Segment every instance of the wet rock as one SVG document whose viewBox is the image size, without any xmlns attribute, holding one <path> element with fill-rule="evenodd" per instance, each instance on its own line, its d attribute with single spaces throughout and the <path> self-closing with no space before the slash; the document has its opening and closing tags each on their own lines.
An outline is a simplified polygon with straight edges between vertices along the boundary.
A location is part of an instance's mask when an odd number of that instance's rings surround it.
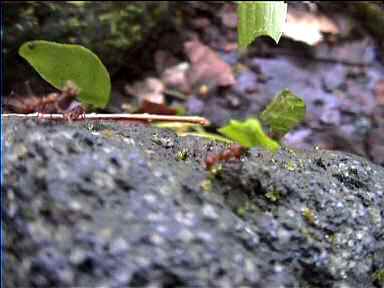
<svg viewBox="0 0 384 288">
<path fill-rule="evenodd" d="M 339 61 L 344 61 L 352 63 L 361 64 L 372 64 L 375 59 L 375 51 L 372 47 L 372 43 L 368 43 L 372 40 L 364 39 L 363 41 L 361 40 L 347 43 L 340 45 L 336 47 L 332 47 L 324 43 L 320 43 L 315 52 L 316 57 L 324 59 L 336 59 Z"/>
<path fill-rule="evenodd" d="M 275 247 L 276 254 L 265 255 L 264 261 L 271 263 L 286 263 L 300 275 L 301 287 L 309 285 L 328 285 L 334 287 L 338 285 L 348 285 L 344 287 L 374 287 L 372 282 L 373 276 L 371 269 L 379 271 L 383 266 L 383 260 L 373 261 L 365 255 L 376 255 L 382 249 L 375 245 L 383 241 L 383 212 L 384 206 L 383 181 L 379 178 L 384 176 L 382 169 L 360 158 L 346 154 L 319 150 L 312 153 L 305 153 L 283 149 L 275 155 L 252 148 L 248 159 L 242 163 L 227 164 L 217 181 L 217 188 L 221 189 L 227 203 L 236 211 L 246 206 L 242 213 L 244 220 L 257 226 L 257 233 L 261 242 L 258 246 L 259 251 L 266 247 Z M 271 200 L 266 194 L 274 191 L 280 196 L 277 202 Z M 310 221 L 305 213 L 309 208 L 315 221 Z"/>
<path fill-rule="evenodd" d="M 373 287 L 384 266 L 383 258 L 384 236 L 384 169 L 363 159 L 347 154 L 323 151 L 296 152 L 284 149 L 275 155 L 254 148 L 240 161 L 230 161 L 224 164 L 222 172 L 211 178 L 201 164 L 209 152 L 220 152 L 224 146 L 193 137 L 178 138 L 173 132 L 139 125 L 120 125 L 112 123 L 52 123 L 6 119 L 5 124 L 5 176 L 2 188 L 6 198 L 5 222 L 6 234 L 5 252 L 7 256 L 6 287 L 90 287 L 166 287 L 240 287 Z M 178 151 L 187 151 L 188 157 L 183 161 L 178 161 L 176 156 Z"/>
<path fill-rule="evenodd" d="M 305 139 L 311 137 L 312 132 L 311 129 L 305 128 L 304 129 L 300 129 L 296 131 L 287 133 L 284 137 L 282 142 L 288 146 L 292 146 L 296 147 L 300 149 L 309 149 L 312 147 L 309 145 L 305 145 Z"/>
<path fill-rule="evenodd" d="M 324 87 L 324 88 L 327 92 L 331 92 L 335 90 L 341 86 L 345 80 L 345 78 L 346 70 L 344 66 L 340 64 L 338 64 L 332 69 L 324 71 L 323 81 Z"/>
<path fill-rule="evenodd" d="M 234 91 L 238 93 L 242 93 L 242 94 L 254 92 L 257 90 L 257 77 L 255 73 L 250 71 L 243 71 L 245 72 L 239 74 L 236 80 L 238 80 L 237 81 L 234 87 Z"/>
</svg>

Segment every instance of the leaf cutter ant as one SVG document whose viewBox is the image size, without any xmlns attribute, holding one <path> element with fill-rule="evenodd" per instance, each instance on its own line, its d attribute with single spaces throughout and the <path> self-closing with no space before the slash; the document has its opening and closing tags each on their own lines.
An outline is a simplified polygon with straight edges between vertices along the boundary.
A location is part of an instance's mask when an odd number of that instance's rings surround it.
<svg viewBox="0 0 384 288">
<path fill-rule="evenodd" d="M 238 144 L 233 144 L 228 147 L 228 148 L 217 154 L 211 153 L 209 153 L 205 161 L 206 169 L 211 170 L 213 166 L 217 165 L 220 161 L 227 161 L 231 159 L 237 159 L 239 160 L 243 154 L 247 149 Z"/>
<path fill-rule="evenodd" d="M 30 87 L 27 82 L 27 86 L 30 96 L 22 100 L 21 97 L 13 97 L 9 96 L 5 103 L 5 107 L 13 112 L 26 114 L 35 112 L 42 113 L 62 113 L 65 120 L 70 121 L 78 119 L 85 119 L 85 109 L 80 105 L 72 105 L 74 100 L 79 95 L 79 90 L 75 84 L 71 81 L 67 81 L 67 82 L 62 91 L 58 93 L 51 93 L 44 97 L 38 97 L 34 96 Z"/>
</svg>

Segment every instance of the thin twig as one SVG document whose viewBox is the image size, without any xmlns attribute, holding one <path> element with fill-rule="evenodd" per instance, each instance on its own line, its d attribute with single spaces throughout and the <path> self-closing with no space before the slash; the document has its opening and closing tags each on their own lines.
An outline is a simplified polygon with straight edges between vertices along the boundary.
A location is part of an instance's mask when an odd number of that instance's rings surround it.
<svg viewBox="0 0 384 288">
<path fill-rule="evenodd" d="M 103 120 L 126 121 L 133 121 L 156 122 L 162 121 L 173 122 L 183 122 L 199 124 L 205 126 L 209 125 L 209 120 L 205 118 L 196 116 L 174 116 L 164 115 L 146 114 L 148 113 L 140 114 L 104 114 L 90 113 L 78 118 L 72 121 L 95 120 Z M 33 118 L 55 120 L 65 120 L 64 115 L 62 114 L 47 114 L 37 113 L 25 114 L 9 113 L 6 113 L 1 116 L 7 118 L 13 117 L 24 118 Z"/>
</svg>

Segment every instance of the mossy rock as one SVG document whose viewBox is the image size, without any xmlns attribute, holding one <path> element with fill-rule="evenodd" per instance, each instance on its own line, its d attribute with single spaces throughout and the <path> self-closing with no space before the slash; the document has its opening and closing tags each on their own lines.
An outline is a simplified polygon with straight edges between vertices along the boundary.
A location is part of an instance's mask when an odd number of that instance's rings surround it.
<svg viewBox="0 0 384 288">
<path fill-rule="evenodd" d="M 65 2 L 5 2 L 5 33 L 3 51 L 5 57 L 6 83 L 10 81 L 29 79 L 33 71 L 24 60 L 18 56 L 17 51 L 21 44 L 30 40 L 42 40 L 55 41 L 61 43 L 81 44 L 91 50 L 99 56 L 112 75 L 126 63 L 125 57 L 130 50 L 140 44 L 155 27 L 159 27 L 159 22 L 165 20 L 169 6 L 168 2 L 115 2 L 67 1 Z"/>
</svg>

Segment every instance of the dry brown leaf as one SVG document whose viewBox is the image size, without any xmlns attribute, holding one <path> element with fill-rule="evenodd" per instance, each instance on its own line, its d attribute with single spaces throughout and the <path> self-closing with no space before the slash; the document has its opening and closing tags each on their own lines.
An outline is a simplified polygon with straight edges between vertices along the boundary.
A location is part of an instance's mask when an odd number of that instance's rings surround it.
<svg viewBox="0 0 384 288">
<path fill-rule="evenodd" d="M 146 113 L 164 115 L 175 115 L 177 114 L 177 110 L 173 108 L 169 107 L 164 104 L 154 103 L 144 99 L 141 104 L 140 109 L 137 111 L 140 113 Z"/>
<path fill-rule="evenodd" d="M 203 44 L 197 40 L 192 40 L 184 43 L 184 49 L 192 65 L 190 69 L 187 74 L 190 84 L 194 85 L 198 83 L 212 83 L 217 86 L 227 87 L 233 85 L 235 82 L 235 78 L 232 72 L 231 67 L 220 58 L 217 53 L 207 46 Z"/>
<path fill-rule="evenodd" d="M 378 104 L 383 105 L 384 105 L 384 79 L 377 81 L 375 88 L 375 95 L 377 99 Z"/>
<path fill-rule="evenodd" d="M 163 83 L 159 79 L 155 78 L 148 78 L 143 81 L 137 82 L 132 85 L 125 85 L 125 93 L 129 94 L 138 98 L 139 102 L 146 100 L 153 103 L 162 104 L 164 103 L 164 95 L 165 87 Z"/>
<path fill-rule="evenodd" d="M 317 15 L 311 14 L 307 12 L 298 11 L 294 11 L 290 10 L 292 11 L 288 11 L 287 17 L 287 21 L 284 27 L 284 36 L 291 38 L 294 40 L 303 42 L 309 45 L 315 45 L 323 40 L 322 33 L 337 34 L 340 32 L 336 24 L 329 18 L 323 15 Z"/>
<path fill-rule="evenodd" d="M 161 76 L 161 79 L 166 86 L 168 88 L 172 88 L 187 94 L 191 91 L 189 83 L 187 77 L 187 72 L 190 67 L 189 63 L 185 62 L 184 62 L 169 68 L 164 71 Z"/>
</svg>

